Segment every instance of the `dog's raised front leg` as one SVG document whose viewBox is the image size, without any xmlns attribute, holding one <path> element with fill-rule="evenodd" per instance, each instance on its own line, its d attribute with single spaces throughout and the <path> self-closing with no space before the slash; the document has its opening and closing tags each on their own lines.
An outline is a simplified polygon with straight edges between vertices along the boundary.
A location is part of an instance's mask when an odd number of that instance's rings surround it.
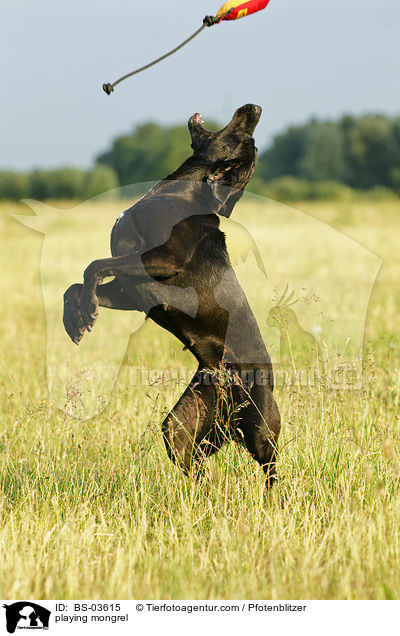
<svg viewBox="0 0 400 636">
<path fill-rule="evenodd" d="M 81 284 L 74 284 L 68 288 L 64 295 L 64 306 L 63 321 L 66 331 L 73 341 L 78 344 L 82 338 L 85 330 L 87 328 L 82 319 L 80 311 L 80 301 L 83 285 Z M 119 310 L 135 310 L 133 302 L 127 294 L 122 290 L 118 279 L 115 279 L 110 282 L 98 286 L 96 290 L 96 294 L 99 306 Z"/>
<path fill-rule="evenodd" d="M 179 249 L 180 245 L 176 240 L 172 249 L 166 245 L 148 251 L 142 255 L 134 253 L 93 261 L 86 269 L 84 273 L 84 282 L 79 303 L 81 319 L 85 328 L 90 330 L 96 320 L 99 301 L 97 294 L 98 286 L 105 277 L 112 276 L 132 276 L 136 283 L 151 282 L 157 281 L 162 282 L 176 276 L 183 271 L 184 266 L 187 261 L 189 254 L 187 248 Z"/>
</svg>

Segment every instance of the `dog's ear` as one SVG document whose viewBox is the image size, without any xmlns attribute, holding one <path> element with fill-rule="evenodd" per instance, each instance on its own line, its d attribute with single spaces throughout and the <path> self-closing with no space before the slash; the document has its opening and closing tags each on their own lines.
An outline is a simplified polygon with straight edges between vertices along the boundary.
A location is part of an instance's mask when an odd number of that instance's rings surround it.
<svg viewBox="0 0 400 636">
<path fill-rule="evenodd" d="M 229 196 L 225 200 L 219 209 L 218 212 L 219 215 L 229 218 L 232 212 L 234 207 L 239 200 L 243 195 L 243 189 L 237 189 L 231 188 Z"/>
<path fill-rule="evenodd" d="M 215 170 L 208 176 L 206 181 L 211 195 L 209 202 L 210 207 L 213 212 L 228 217 L 231 213 L 235 204 L 242 195 L 242 190 L 234 188 L 238 180 L 237 177 L 239 166 L 235 163 L 226 163 Z"/>
<path fill-rule="evenodd" d="M 253 157 L 251 161 L 237 159 L 219 163 L 217 168 L 214 163 L 214 168 L 208 177 L 207 181 L 213 193 L 216 203 L 219 204 L 218 214 L 229 217 L 232 212 L 234 206 L 243 194 L 243 191 L 254 172 L 257 153 L 253 143 Z"/>
</svg>

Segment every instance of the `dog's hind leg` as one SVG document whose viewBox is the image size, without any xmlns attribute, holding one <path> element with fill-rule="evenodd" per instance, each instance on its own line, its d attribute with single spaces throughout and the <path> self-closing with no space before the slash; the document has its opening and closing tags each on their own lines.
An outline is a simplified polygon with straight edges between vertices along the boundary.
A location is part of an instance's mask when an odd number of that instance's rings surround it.
<svg viewBox="0 0 400 636">
<path fill-rule="evenodd" d="M 196 375 L 175 406 L 165 419 L 162 425 L 164 440 L 170 459 L 179 465 L 185 473 L 189 474 L 192 470 L 199 471 L 203 459 L 213 454 L 221 447 L 225 440 L 215 426 L 214 420 L 216 403 L 216 394 L 215 387 L 210 383 L 201 382 L 207 374 L 196 374 Z"/>
<path fill-rule="evenodd" d="M 280 428 L 280 415 L 276 404 L 271 392 L 267 392 L 269 393 L 267 401 L 268 408 L 261 411 L 252 403 L 241 412 L 241 421 L 238 425 L 244 444 L 251 455 L 261 466 L 266 476 L 266 488 L 272 487 L 276 480 L 276 469 L 277 445 Z"/>
<path fill-rule="evenodd" d="M 64 307 L 63 322 L 67 333 L 77 345 L 81 339 L 87 327 L 84 323 L 80 311 L 80 301 L 83 285 L 81 284 L 74 284 L 68 288 L 64 295 Z M 135 308 L 132 300 L 122 289 L 117 278 L 107 283 L 97 286 L 96 293 L 99 306 L 119 310 L 134 310 Z"/>
<path fill-rule="evenodd" d="M 269 488 L 276 482 L 276 469 L 277 443 L 270 435 L 267 427 L 261 426 L 259 429 L 246 429 L 243 433 L 245 446 L 252 456 L 261 466 L 266 476 L 266 487 Z"/>
</svg>

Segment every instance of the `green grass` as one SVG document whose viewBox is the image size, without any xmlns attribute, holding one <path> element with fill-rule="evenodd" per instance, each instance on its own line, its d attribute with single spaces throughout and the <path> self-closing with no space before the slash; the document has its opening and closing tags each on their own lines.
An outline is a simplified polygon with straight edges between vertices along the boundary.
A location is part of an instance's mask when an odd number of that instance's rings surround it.
<svg viewBox="0 0 400 636">
<path fill-rule="evenodd" d="M 0 544 L 2 569 L 0 598 L 23 598 L 298 599 L 400 599 L 400 507 L 399 420 L 400 378 L 399 294 L 400 262 L 398 239 L 400 202 L 363 202 L 298 204 L 297 208 L 331 224 L 378 255 L 384 261 L 369 304 L 364 343 L 365 382 L 362 390 L 332 391 L 322 388 L 277 387 L 276 396 L 283 422 L 278 468 L 279 481 L 271 493 L 264 493 L 262 472 L 244 450 L 230 444 L 208 462 L 204 478 L 199 483 L 185 478 L 167 459 L 158 424 L 183 387 L 176 384 L 143 386 L 121 382 L 106 410 L 90 420 L 72 417 L 74 402 L 83 397 L 68 391 L 60 410 L 46 390 L 46 316 L 43 304 L 39 266 L 43 237 L 21 226 L 8 213 L 28 214 L 27 207 L 3 204 L 0 209 L 2 310 L 0 318 L 1 349 L 0 464 Z M 246 218 L 263 252 L 272 287 L 283 289 L 288 270 L 300 268 L 295 241 L 291 250 L 287 248 L 295 231 L 283 208 L 280 226 L 277 207 L 270 224 L 261 223 L 258 203 L 244 202 L 234 219 Z M 81 253 L 74 249 L 73 235 L 64 217 L 53 221 L 58 243 L 57 253 L 45 255 L 56 267 L 55 296 L 59 285 L 81 279 L 82 263 L 108 254 L 107 222 L 89 231 L 88 217 L 83 212 L 78 219 L 88 247 Z M 160 369 L 196 367 L 189 354 L 182 352 L 173 337 L 148 323 L 131 341 L 125 363 Z M 102 331 L 127 318 L 104 310 L 90 338 L 104 347 L 104 356 L 111 354 L 115 342 L 107 344 Z M 346 294 L 351 312 L 356 314 L 363 269 L 346 262 L 349 282 Z M 122 208 L 119 203 L 88 204 L 100 219 L 117 216 Z M 65 339 L 56 353 L 60 362 L 73 346 Z M 267 298 L 261 298 L 258 317 L 267 311 Z M 334 292 L 330 308 L 333 313 L 341 295 Z M 301 281 L 294 274 L 290 285 L 300 290 Z M 310 329 L 311 319 L 304 308 L 304 327 Z M 304 277 L 315 263 L 302 262 Z M 259 321 L 268 341 L 265 319 Z M 275 261 L 279 270 L 270 276 Z"/>
</svg>

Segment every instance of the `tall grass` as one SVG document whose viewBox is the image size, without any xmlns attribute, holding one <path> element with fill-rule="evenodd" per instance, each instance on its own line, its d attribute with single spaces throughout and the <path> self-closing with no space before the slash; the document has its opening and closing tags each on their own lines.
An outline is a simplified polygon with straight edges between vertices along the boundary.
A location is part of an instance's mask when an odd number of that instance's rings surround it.
<svg viewBox="0 0 400 636">
<path fill-rule="evenodd" d="M 27 230 L 10 217 L 9 212 L 24 213 L 23 206 L 2 206 L 0 218 L 2 241 L 1 313 L 0 542 L 1 558 L 0 598 L 32 598 L 289 599 L 391 599 L 400 597 L 400 504 L 399 421 L 400 375 L 398 219 L 400 205 L 390 202 L 366 203 L 298 204 L 312 214 L 335 225 L 380 255 L 384 262 L 369 307 L 364 348 L 365 381 L 362 390 L 328 391 L 321 385 L 306 390 L 295 384 L 275 389 L 283 424 L 278 465 L 279 481 L 271 492 L 265 492 L 261 470 L 245 451 L 231 443 L 206 463 L 205 475 L 198 481 L 185 478 L 167 458 L 158 425 L 182 387 L 160 384 L 131 386 L 121 383 L 106 410 L 91 420 L 73 419 L 70 406 L 77 395 L 67 393 L 64 409 L 56 409 L 47 393 L 45 369 L 46 329 L 39 274 L 42 235 Z M 173 337 L 150 325 L 140 353 L 142 363 L 154 368 L 194 366 L 189 354 L 182 352 Z"/>
</svg>

